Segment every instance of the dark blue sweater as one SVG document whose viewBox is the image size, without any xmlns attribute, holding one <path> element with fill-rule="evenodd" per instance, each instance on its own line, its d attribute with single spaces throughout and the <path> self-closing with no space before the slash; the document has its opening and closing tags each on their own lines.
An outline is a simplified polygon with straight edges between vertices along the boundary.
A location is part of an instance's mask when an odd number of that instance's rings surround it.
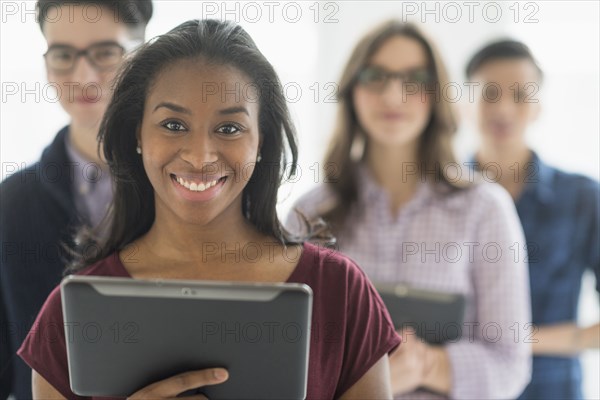
<svg viewBox="0 0 600 400">
<path fill-rule="evenodd" d="M 71 243 L 71 237 L 79 223 L 72 193 L 73 167 L 66 153 L 65 142 L 68 126 L 59 131 L 54 140 L 44 151 L 39 162 L 8 177 L 0 185 L 0 362 L 0 399 L 4 399 L 12 392 L 17 399 L 31 399 L 31 369 L 15 354 L 29 331 L 41 307 L 50 293 L 60 282 L 67 258 L 63 245 Z"/>
</svg>

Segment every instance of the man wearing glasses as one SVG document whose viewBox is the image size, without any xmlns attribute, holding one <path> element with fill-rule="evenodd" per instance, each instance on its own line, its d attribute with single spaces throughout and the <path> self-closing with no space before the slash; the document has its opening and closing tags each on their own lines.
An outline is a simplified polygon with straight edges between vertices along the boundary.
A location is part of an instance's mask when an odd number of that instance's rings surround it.
<svg viewBox="0 0 600 400">
<path fill-rule="evenodd" d="M 59 283 L 68 260 L 68 254 L 64 246 L 73 246 L 72 234 L 81 226 L 96 228 L 104 216 L 112 196 L 111 178 L 107 167 L 98 153 L 97 136 L 101 120 L 111 97 L 111 84 L 123 59 L 124 54 L 143 43 L 147 24 L 153 13 L 152 0 L 107 0 L 91 1 L 37 0 L 38 22 L 48 45 L 48 50 L 44 55 L 48 79 L 57 89 L 61 106 L 70 115 L 70 124 L 58 132 L 54 140 L 44 151 L 38 163 L 9 177 L 0 186 L 1 205 L 0 214 L 0 334 L 0 400 L 12 394 L 17 399 L 31 399 L 31 369 L 14 355 L 34 321 L 37 314 L 52 289 Z M 52 337 L 47 337 L 48 345 L 52 345 Z"/>
</svg>

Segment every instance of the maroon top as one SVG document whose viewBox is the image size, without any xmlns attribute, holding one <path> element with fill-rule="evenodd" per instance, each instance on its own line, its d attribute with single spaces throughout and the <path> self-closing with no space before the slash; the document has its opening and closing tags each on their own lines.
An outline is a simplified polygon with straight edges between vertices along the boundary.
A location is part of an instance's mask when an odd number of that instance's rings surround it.
<svg viewBox="0 0 600 400">
<path fill-rule="evenodd" d="M 396 333 L 388 313 L 379 296 L 362 271 L 353 261 L 337 252 L 305 243 L 299 262 L 287 282 L 304 283 L 311 287 L 314 293 L 308 375 L 307 399 L 329 399 L 339 397 L 358 381 L 379 359 L 396 348 L 400 342 L 400 338 Z M 60 290 L 58 286 L 48 297 L 27 337 L 18 352 L 20 357 L 64 396 L 68 399 L 83 399 L 73 393 L 70 388 L 61 303 Z M 131 277 L 119 259 L 118 252 L 79 272 L 80 275 Z"/>
</svg>

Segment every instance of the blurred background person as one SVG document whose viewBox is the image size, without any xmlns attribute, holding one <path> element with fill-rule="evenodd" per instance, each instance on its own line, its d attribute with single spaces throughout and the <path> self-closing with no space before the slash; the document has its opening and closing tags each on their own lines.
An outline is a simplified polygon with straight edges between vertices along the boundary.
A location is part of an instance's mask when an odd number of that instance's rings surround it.
<svg viewBox="0 0 600 400">
<path fill-rule="evenodd" d="M 50 145 L 45 149 L 39 162 L 7 178 L 0 186 L 1 207 L 0 294 L 0 313 L 4 314 L 6 330 L 4 340 L 0 341 L 0 377 L 1 397 L 5 398 L 11 393 L 18 399 L 31 399 L 31 369 L 15 355 L 46 298 L 60 281 L 64 267 L 64 258 L 69 256 L 64 246 L 72 243 L 71 234 L 82 224 L 94 229 L 102 219 L 112 198 L 112 181 L 108 170 L 98 153 L 97 136 L 101 119 L 111 97 L 111 84 L 126 52 L 143 43 L 146 26 L 152 15 L 153 9 L 151 0 L 99 1 L 80 1 L 76 2 L 40 0 L 36 3 L 38 23 L 48 47 L 44 56 L 48 81 L 55 85 L 60 104 L 70 118 L 69 124 L 59 131 Z M 3 135 L 27 133 L 3 131 Z"/>
<path fill-rule="evenodd" d="M 465 295 L 467 302 L 464 320 L 478 325 L 469 333 L 464 325 L 462 339 L 442 346 L 432 346 L 404 331 L 407 339 L 390 358 L 392 385 L 397 398 L 516 398 L 530 379 L 530 345 L 516 341 L 507 333 L 494 342 L 480 328 L 496 323 L 506 332 L 516 323 L 522 325 L 530 321 L 529 286 L 524 258 L 514 261 L 508 249 L 514 243 L 524 244 L 523 232 L 509 195 L 498 185 L 485 183 L 469 184 L 446 175 L 446 166 L 455 162 L 451 141 L 457 127 L 451 105 L 439 90 L 448 82 L 446 70 L 431 42 L 412 24 L 390 21 L 377 27 L 359 41 L 345 67 L 339 84 L 337 121 L 324 164 L 326 182 L 300 198 L 286 223 L 290 230 L 302 234 L 303 221 L 321 217 L 330 224 L 340 250 L 354 259 L 374 282 L 399 282 L 417 288 Z M 443 257 L 440 249 L 449 244 L 459 244 L 463 255 L 453 260 Z M 483 249 L 490 243 L 502 248 L 503 255 L 492 262 Z M 407 254 L 407 245 L 418 245 L 418 253 Z M 467 245 L 476 244 L 470 257 Z"/>
<path fill-rule="evenodd" d="M 535 326 L 528 340 L 533 342 L 533 361 L 532 380 L 522 395 L 522 399 L 582 399 L 582 372 L 577 354 L 585 349 L 600 348 L 600 324 L 580 328 L 576 322 L 582 278 L 586 269 L 592 270 L 596 276 L 596 290 L 600 290 L 600 244 L 599 225 L 600 187 L 597 181 L 579 174 L 567 173 L 544 162 L 526 142 L 526 133 L 530 125 L 537 119 L 541 106 L 538 95 L 543 76 L 541 69 L 527 46 L 515 40 L 500 40 L 487 45 L 473 55 L 466 68 L 467 78 L 487 90 L 476 90 L 475 100 L 470 112 L 480 134 L 480 144 L 473 161 L 473 167 L 481 169 L 493 162 L 500 167 L 501 174 L 498 182 L 512 195 L 526 235 L 531 290 L 532 320 Z"/>
</svg>

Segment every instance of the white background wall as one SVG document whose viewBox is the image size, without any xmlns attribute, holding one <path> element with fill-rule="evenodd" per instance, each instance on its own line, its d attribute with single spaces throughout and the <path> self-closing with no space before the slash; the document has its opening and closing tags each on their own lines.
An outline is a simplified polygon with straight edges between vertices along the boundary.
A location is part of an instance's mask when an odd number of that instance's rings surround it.
<svg viewBox="0 0 600 400">
<path fill-rule="evenodd" d="M 530 45 L 546 74 L 546 82 L 538 96 L 544 111 L 529 133 L 530 144 L 547 161 L 566 170 L 579 172 L 600 179 L 599 106 L 599 3 L 595 1 L 477 2 L 398 1 L 308 2 L 215 2 L 155 0 L 155 16 L 148 28 L 148 38 L 157 35 L 190 18 L 224 18 L 236 20 L 248 30 L 266 56 L 275 66 L 283 82 L 287 83 L 290 106 L 299 132 L 301 175 L 296 183 L 284 185 L 281 192 L 279 209 L 283 216 L 297 197 L 316 184 L 314 164 L 321 161 L 327 137 L 331 130 L 336 105 L 325 101 L 338 77 L 356 40 L 374 24 L 392 17 L 420 22 L 436 41 L 449 68 L 452 80 L 462 86 L 464 65 L 472 52 L 487 41 L 499 37 L 513 37 Z M 36 24 L 33 1 L 3 1 L 0 34 L 0 79 L 2 83 L 0 110 L 0 153 L 3 179 L 16 165 L 24 166 L 34 162 L 59 128 L 69 121 L 58 104 L 47 101 L 55 96 L 44 88 L 46 83 L 42 55 L 46 49 L 44 40 Z M 583 355 L 586 376 L 585 389 L 587 398 L 600 398 L 600 353 L 591 351 Z M 599 320 L 598 298 L 593 288 L 594 280 L 589 275 L 584 282 L 580 320 L 587 323 Z M 463 124 L 456 141 L 457 154 L 463 159 L 469 155 L 476 144 L 475 134 L 471 126 Z M 15 83 L 21 88 L 17 94 L 8 96 L 4 88 Z M 461 107 L 466 100 L 464 95 L 457 107 Z"/>
</svg>

